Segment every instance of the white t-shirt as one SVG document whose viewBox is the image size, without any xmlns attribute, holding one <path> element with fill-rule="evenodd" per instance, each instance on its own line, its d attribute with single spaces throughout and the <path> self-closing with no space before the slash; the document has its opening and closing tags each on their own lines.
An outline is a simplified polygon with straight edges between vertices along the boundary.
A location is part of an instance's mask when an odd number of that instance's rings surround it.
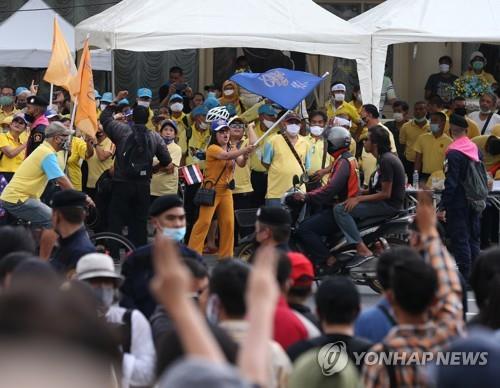
<svg viewBox="0 0 500 388">
<path fill-rule="evenodd" d="M 500 124 L 500 115 L 499 115 L 495 113 L 493 114 L 489 123 L 483 134 L 482 130 L 486 121 L 487 120 L 481 120 L 479 116 L 480 112 L 476 111 L 469 114 L 468 117 L 474 121 L 476 123 L 481 134 L 488 135 L 490 134 L 492 129 L 495 125 Z"/>
</svg>

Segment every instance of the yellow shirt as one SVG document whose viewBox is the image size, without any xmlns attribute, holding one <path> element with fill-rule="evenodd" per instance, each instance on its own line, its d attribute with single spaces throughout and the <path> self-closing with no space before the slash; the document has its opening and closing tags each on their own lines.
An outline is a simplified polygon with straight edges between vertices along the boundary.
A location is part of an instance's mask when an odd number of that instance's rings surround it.
<svg viewBox="0 0 500 388">
<path fill-rule="evenodd" d="M 96 150 L 94 153 L 87 161 L 88 169 L 87 187 L 94 189 L 97 181 L 104 172 L 112 167 L 114 162 L 112 155 L 107 159 L 103 161 L 99 160 Z M 114 152 L 114 145 L 109 138 L 106 137 L 101 143 L 96 145 L 96 147 L 99 147 L 106 151 Z"/>
<path fill-rule="evenodd" d="M 170 194 L 177 194 L 178 190 L 178 168 L 174 166 L 174 172 L 168 175 L 165 171 L 161 171 L 153 175 L 151 181 L 151 195 L 156 196 L 160 196 Z M 178 166 L 180 163 L 182 155 L 182 151 L 180 146 L 174 142 L 166 145 L 171 157 L 174 165 Z M 154 165 L 159 163 L 158 159 L 155 156 L 154 161 Z"/>
<path fill-rule="evenodd" d="M 210 129 L 207 128 L 205 131 L 201 132 L 195 128 L 195 124 L 192 124 L 191 127 L 192 136 L 189 142 L 189 151 L 186 160 L 186 165 L 194 164 L 198 164 L 198 165 L 202 171 L 205 166 L 205 160 L 200 160 L 192 154 L 198 150 L 202 150 L 206 152 L 207 147 L 210 140 Z"/>
<path fill-rule="evenodd" d="M 500 163 L 500 155 L 496 155 L 494 156 L 489 153 L 488 154 L 485 150 L 485 146 L 487 139 L 492 135 L 483 135 L 473 138 L 472 140 L 478 147 L 482 153 L 483 159 L 484 164 L 487 169 L 498 163 Z"/>
<path fill-rule="evenodd" d="M 483 70 L 482 71 L 480 74 L 476 74 L 473 70 L 469 70 L 465 72 L 461 78 L 470 78 L 475 76 L 479 78 L 482 78 L 491 85 L 492 84 L 496 83 L 496 81 L 494 77 L 489 73 L 488 73 Z"/>
<path fill-rule="evenodd" d="M 429 122 L 426 122 L 423 127 L 418 126 L 414 120 L 412 120 L 402 125 L 399 135 L 400 144 L 405 145 L 405 156 L 408 161 L 415 162 L 415 156 L 414 145 L 419 136 L 429 132 L 430 128 Z"/>
<path fill-rule="evenodd" d="M 75 190 L 82 191 L 82 178 L 81 165 L 85 159 L 87 150 L 87 146 L 86 142 L 82 139 L 77 137 L 73 137 L 71 141 L 71 151 L 67 161 L 67 174 Z M 64 161 L 65 155 L 64 151 L 59 151 L 57 156 L 60 165 L 63 170 L 64 168 Z"/>
<path fill-rule="evenodd" d="M 19 110 L 15 108 L 14 109 L 12 112 L 8 113 L 3 111 L 3 109 L 0 109 L 0 123 L 2 122 L 7 118 L 13 119 L 12 118 L 21 110 Z"/>
<path fill-rule="evenodd" d="M 330 166 L 332 162 L 332 157 L 328 154 L 326 155 L 324 167 L 322 166 L 323 156 L 325 152 L 324 145 L 324 139 L 322 138 L 316 139 L 310 135 L 305 138 L 310 143 L 310 156 L 311 154 L 310 163 L 310 167 L 307 174 L 311 175 L 317 171 L 323 168 Z"/>
<path fill-rule="evenodd" d="M 443 170 L 443 166 L 445 158 L 445 153 L 449 145 L 453 140 L 445 134 L 437 138 L 431 133 L 421 134 L 414 145 L 414 151 L 417 153 L 422 154 L 422 173 L 427 174 L 431 174 L 436 171 Z"/>
<path fill-rule="evenodd" d="M 468 124 L 467 132 L 467 136 L 470 140 L 477 136 L 480 136 L 480 132 L 479 128 L 475 122 L 471 119 L 467 117 L 465 117 L 466 120 Z M 447 136 L 451 137 L 449 129 L 450 127 L 449 120 L 449 116 L 450 116 L 452 112 L 450 111 L 446 111 L 448 112 L 444 112 L 447 116 L 444 132 Z"/>
<path fill-rule="evenodd" d="M 149 114 L 148 118 L 148 122 L 146 123 L 146 127 L 150 130 L 155 130 L 155 127 L 153 123 L 154 111 L 150 108 L 148 108 Z"/>
<path fill-rule="evenodd" d="M 177 144 L 181 147 L 183 156 L 184 155 L 186 155 L 188 149 L 187 130 L 189 125 L 189 121 L 187 116 L 186 114 L 182 112 L 178 119 L 171 115 L 171 119 L 175 121 L 177 125 L 178 131 L 177 139 L 178 138 Z"/>
<path fill-rule="evenodd" d="M 9 158 L 5 153 L 0 158 L 0 172 L 9 172 L 11 173 L 16 171 L 23 161 L 26 153 L 23 149 L 18 155 L 13 158 Z M 18 142 L 14 139 L 10 132 L 0 134 L 0 154 L 3 147 L 11 147 L 16 148 L 24 144 L 20 138 Z"/>
<path fill-rule="evenodd" d="M 212 182 L 213 184 L 217 181 L 217 185 L 215 187 L 218 193 L 228 194 L 232 195 L 232 191 L 228 189 L 228 184 L 233 179 L 233 175 L 235 160 L 221 160 L 216 158 L 215 156 L 225 151 L 219 145 L 213 144 L 207 148 L 206 157 L 206 167 L 204 173 L 204 182 Z M 221 176 L 218 181 L 216 180 Z"/>
<path fill-rule="evenodd" d="M 251 175 L 250 164 L 248 160 L 244 167 L 241 167 L 236 164 L 234 174 L 235 185 L 235 189 L 233 190 L 233 194 L 237 194 L 253 192 L 253 188 L 251 182 Z M 249 143 L 248 139 L 244 138 L 239 148 L 248 146 Z"/>
<path fill-rule="evenodd" d="M 271 140 L 279 129 L 275 128 L 272 133 L 265 138 L 261 141 L 260 141 L 255 150 L 250 157 L 250 166 L 251 170 L 259 172 L 267 172 L 266 168 L 261 164 L 262 157 L 264 150 L 265 144 Z M 257 121 L 254 131 L 258 139 L 265 133 L 266 129 L 264 128 Z"/>
<path fill-rule="evenodd" d="M 18 168 L 12 179 L 1 194 L 0 199 L 9 203 L 15 204 L 20 202 L 23 203 L 30 198 L 39 199 L 44 191 L 48 181 L 48 177 L 42 167 L 42 163 L 53 154 L 55 161 L 56 168 L 58 169 L 56 152 L 52 146 L 47 142 L 42 142 L 23 162 Z M 58 170 L 56 176 L 60 177 L 64 173 Z"/>
<path fill-rule="evenodd" d="M 249 123 L 254 121 L 258 119 L 258 109 L 263 105 L 266 103 L 264 99 L 255 104 L 240 115 L 237 116 L 242 119 L 245 123 Z M 258 126 L 258 123 L 256 123 L 256 126 Z"/>
<path fill-rule="evenodd" d="M 266 144 L 262 161 L 269 165 L 268 174 L 268 186 L 266 196 L 267 199 L 280 198 L 292 186 L 294 175 L 302 176 L 303 172 L 299 164 L 282 135 L 274 135 Z M 299 135 L 298 139 L 294 147 L 302 162 L 307 172 L 310 167 L 310 145 L 306 138 Z"/>
<path fill-rule="evenodd" d="M 335 108 L 335 107 L 331 100 L 326 102 L 325 106 L 327 113 L 328 119 L 334 118 L 339 115 L 347 115 L 354 125 L 360 121 L 360 116 L 356 107 L 353 105 L 345 101 L 343 101 L 339 108 Z"/>
</svg>

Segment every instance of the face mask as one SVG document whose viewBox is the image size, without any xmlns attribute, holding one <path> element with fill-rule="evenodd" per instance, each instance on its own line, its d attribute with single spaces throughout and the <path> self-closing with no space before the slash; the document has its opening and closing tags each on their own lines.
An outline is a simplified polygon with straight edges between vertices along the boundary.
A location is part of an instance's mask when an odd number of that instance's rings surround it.
<svg viewBox="0 0 500 388">
<path fill-rule="evenodd" d="M 0 105 L 3 106 L 8 106 L 13 104 L 14 102 L 14 101 L 13 97 L 9 96 L 4 96 L 0 97 Z"/>
<path fill-rule="evenodd" d="M 174 139 L 172 138 L 162 137 L 164 141 L 166 144 L 167 145 L 168 145 L 173 142 Z"/>
<path fill-rule="evenodd" d="M 70 147 L 70 139 L 68 138 L 66 139 L 60 144 L 61 150 L 63 150 L 68 151 Z"/>
<path fill-rule="evenodd" d="M 319 136 L 323 133 L 324 129 L 323 127 L 319 126 L 311 126 L 310 129 L 311 134 L 315 136 Z"/>
<path fill-rule="evenodd" d="M 365 127 L 367 124 L 367 118 L 361 118 L 359 124 L 361 127 Z"/>
<path fill-rule="evenodd" d="M 263 123 L 265 127 L 269 129 L 270 128 L 274 125 L 274 122 L 269 120 L 265 120 L 267 119 L 263 120 Z"/>
<path fill-rule="evenodd" d="M 101 111 L 104 111 L 106 109 L 107 105 L 108 104 L 102 103 L 101 103 L 99 108 L 100 108 Z"/>
<path fill-rule="evenodd" d="M 402 122 L 404 120 L 404 116 L 403 113 L 401 113 L 397 112 L 393 114 L 393 117 L 396 122 Z"/>
<path fill-rule="evenodd" d="M 174 112 L 181 112 L 183 109 L 183 104 L 179 102 L 175 103 L 173 103 L 170 107 L 170 109 Z"/>
<path fill-rule="evenodd" d="M 208 321 L 214 325 L 218 325 L 219 315 L 219 304 L 220 302 L 218 296 L 214 294 L 211 294 L 208 299 L 205 313 Z"/>
<path fill-rule="evenodd" d="M 26 107 L 27 103 L 25 102 L 18 102 L 16 105 L 18 109 L 24 109 Z"/>
<path fill-rule="evenodd" d="M 230 96 L 234 94 L 234 90 L 232 89 L 226 89 L 228 90 L 224 90 L 223 92 L 225 96 Z"/>
<path fill-rule="evenodd" d="M 440 132 L 440 129 L 439 124 L 435 124 L 431 123 L 430 126 L 431 132 L 434 134 L 436 134 Z"/>
<path fill-rule="evenodd" d="M 466 108 L 456 108 L 454 111 L 454 113 L 461 116 L 465 116 L 467 113 L 467 112 Z"/>
<path fill-rule="evenodd" d="M 96 293 L 97 297 L 102 305 L 105 309 L 107 311 L 112 304 L 113 304 L 115 292 L 113 288 L 103 287 L 98 287 L 100 288 L 95 288 L 94 291 Z"/>
<path fill-rule="evenodd" d="M 448 73 L 450 69 L 450 65 L 446 64 L 440 64 L 439 67 L 441 73 Z"/>
<path fill-rule="evenodd" d="M 414 120 L 417 123 L 422 123 L 426 121 L 427 120 L 425 116 L 421 118 L 419 118 L 415 117 Z"/>
<path fill-rule="evenodd" d="M 137 104 L 138 106 L 142 106 L 148 108 L 149 108 L 150 104 L 150 101 L 143 101 L 139 100 L 138 102 L 137 100 Z M 182 111 L 182 108 L 181 109 Z"/>
<path fill-rule="evenodd" d="M 204 122 L 200 122 L 198 125 L 200 129 L 206 130 L 208 128 L 208 124 Z"/>
<path fill-rule="evenodd" d="M 181 242 L 184 238 L 186 233 L 186 227 L 183 227 L 179 228 L 163 228 L 163 235 L 177 242 Z"/>
<path fill-rule="evenodd" d="M 475 70 L 479 71 L 483 69 L 484 67 L 484 63 L 481 61 L 474 61 L 472 64 L 472 68 Z"/>
<path fill-rule="evenodd" d="M 345 95 L 342 93 L 338 93 L 334 94 L 334 100 L 338 102 L 341 102 L 345 100 Z"/>
<path fill-rule="evenodd" d="M 489 114 L 491 112 L 490 109 L 486 108 L 481 108 L 480 106 L 480 112 L 483 114 Z"/>
<path fill-rule="evenodd" d="M 300 130 L 300 125 L 298 124 L 289 124 L 286 126 L 286 130 L 288 134 L 293 135 L 293 136 L 298 134 Z"/>
</svg>

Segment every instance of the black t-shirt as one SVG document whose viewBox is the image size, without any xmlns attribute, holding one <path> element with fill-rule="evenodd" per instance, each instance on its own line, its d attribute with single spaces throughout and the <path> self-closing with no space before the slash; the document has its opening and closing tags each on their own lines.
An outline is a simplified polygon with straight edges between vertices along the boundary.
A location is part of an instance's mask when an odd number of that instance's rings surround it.
<svg viewBox="0 0 500 388">
<path fill-rule="evenodd" d="M 392 186 L 391 197 L 384 201 L 390 206 L 397 209 L 401 209 L 402 208 L 405 195 L 406 174 L 402 163 L 396 155 L 390 152 L 387 152 L 379 157 L 377 169 L 370 179 L 370 192 L 380 192 L 382 187 L 382 182 L 392 182 Z"/>
<path fill-rule="evenodd" d="M 430 90 L 432 95 L 438 95 L 445 102 L 450 102 L 452 98 L 452 93 L 451 88 L 454 82 L 458 77 L 452 73 L 445 77 L 442 73 L 438 73 L 430 75 L 425 86 L 425 90 Z"/>
</svg>

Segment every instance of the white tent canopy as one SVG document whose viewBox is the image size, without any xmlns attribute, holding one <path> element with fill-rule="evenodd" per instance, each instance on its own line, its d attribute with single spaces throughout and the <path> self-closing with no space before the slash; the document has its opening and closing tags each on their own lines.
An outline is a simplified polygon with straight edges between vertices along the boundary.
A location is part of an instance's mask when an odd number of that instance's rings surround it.
<svg viewBox="0 0 500 388">
<path fill-rule="evenodd" d="M 372 85 L 364 87 L 372 90 L 371 101 L 379 101 L 381 93 L 388 45 L 399 43 L 420 42 L 500 42 L 500 0 L 386 0 L 386 1 L 349 21 L 356 27 L 372 34 L 371 58 L 371 79 L 360 80 L 360 85 L 368 80 Z M 370 72 L 370 69 L 362 69 L 363 73 Z"/>
<path fill-rule="evenodd" d="M 134 51 L 162 51 L 182 49 L 225 47 L 251 47 L 303 52 L 313 54 L 342 57 L 357 60 L 359 68 L 369 72 L 369 36 L 316 4 L 311 0 L 261 0 L 257 1 L 239 0 L 143 0 L 139 2 L 135 0 L 125 0 L 99 14 L 83 21 L 76 26 L 76 45 L 81 47 L 86 36 L 90 33 L 90 45 L 106 49 L 120 49 Z M 359 73 L 360 79 L 368 81 L 370 73 Z M 371 94 L 371 90 L 365 89 L 362 93 Z M 371 82 L 363 82 L 366 87 L 370 87 Z"/>
<path fill-rule="evenodd" d="M 33 68 L 47 68 L 51 56 L 53 35 L 53 23 L 54 17 L 58 16 L 58 22 L 71 50 L 75 51 L 75 37 L 74 27 L 61 17 L 42 0 L 30 0 L 22 7 L 0 25 L 0 35 L 6 37 L 0 41 L 0 66 L 24 67 Z M 91 54 L 93 69 L 111 71 L 111 54 L 103 50 L 93 50 Z"/>
</svg>

